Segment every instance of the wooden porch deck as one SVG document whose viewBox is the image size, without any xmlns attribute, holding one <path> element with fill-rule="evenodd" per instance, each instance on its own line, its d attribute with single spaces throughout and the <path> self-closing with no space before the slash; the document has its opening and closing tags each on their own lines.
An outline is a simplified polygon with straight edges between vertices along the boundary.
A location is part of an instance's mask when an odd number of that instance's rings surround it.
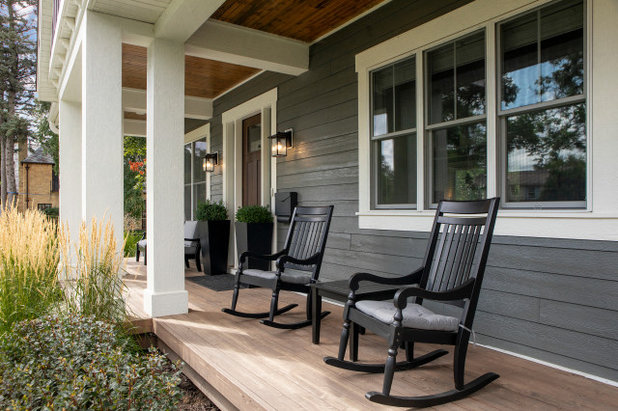
<svg viewBox="0 0 618 411">
<path fill-rule="evenodd" d="M 293 331 L 269 328 L 252 319 L 234 317 L 221 312 L 221 308 L 229 305 L 232 291 L 215 292 L 186 280 L 189 297 L 189 314 L 148 320 L 141 306 L 146 281 L 144 265 L 129 261 L 126 268 L 127 302 L 142 330 L 155 332 L 162 346 L 173 352 L 192 368 L 185 373 L 223 409 L 271 409 L 282 410 L 305 409 L 389 409 L 364 399 L 364 392 L 381 389 L 383 375 L 358 373 L 334 368 L 324 364 L 322 358 L 327 355 L 336 355 L 342 320 L 342 308 L 325 302 L 323 307 L 333 312 L 322 322 L 321 345 L 311 344 L 311 327 Z M 466 381 L 490 370 L 502 376 L 484 389 L 468 398 L 440 407 L 446 409 L 480 410 L 491 409 L 616 409 L 618 405 L 618 388 L 482 347 L 470 346 L 467 364 Z M 452 389 L 452 353 L 418 369 L 396 373 L 392 393 L 402 395 L 425 395 Z M 359 358 L 364 361 L 383 361 L 387 353 L 384 340 L 372 335 L 365 335 L 360 338 Z M 243 289 L 239 299 L 239 309 L 250 311 L 267 310 L 271 292 L 261 289 Z M 281 317 L 282 322 L 301 319 L 304 312 L 304 296 L 283 292 L 279 304 L 298 303 L 300 307 Z M 419 343 L 417 351 L 422 354 L 436 347 Z M 197 275 L 196 271 L 188 270 L 186 276 Z"/>
</svg>

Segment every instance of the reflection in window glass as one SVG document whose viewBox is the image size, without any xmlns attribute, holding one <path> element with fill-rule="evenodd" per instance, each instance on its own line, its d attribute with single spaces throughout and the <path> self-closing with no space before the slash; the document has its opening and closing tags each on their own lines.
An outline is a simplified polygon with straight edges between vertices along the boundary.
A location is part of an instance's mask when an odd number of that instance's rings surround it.
<svg viewBox="0 0 618 411">
<path fill-rule="evenodd" d="M 416 68 L 414 58 L 410 58 L 372 73 L 373 136 L 380 136 L 393 132 L 416 128 L 416 103 L 415 84 Z"/>
<path fill-rule="evenodd" d="M 198 203 L 203 202 L 206 200 L 206 186 L 205 182 L 200 182 L 202 183 L 197 183 L 193 185 L 193 205 L 192 207 L 193 215 L 195 215 Z"/>
<path fill-rule="evenodd" d="M 193 166 L 193 183 L 202 182 L 206 180 L 205 173 L 203 167 L 203 159 L 206 153 L 206 140 L 204 139 L 193 142 L 193 159 L 194 157 Z"/>
<path fill-rule="evenodd" d="M 261 150 L 261 124 L 256 124 L 248 127 L 247 131 L 248 135 L 248 152 L 255 152 Z"/>
<path fill-rule="evenodd" d="M 583 3 L 579 0 L 567 0 L 548 6 L 505 23 L 500 26 L 502 69 L 502 101 L 501 106 L 503 110 L 583 94 Z"/>
<path fill-rule="evenodd" d="M 191 182 L 191 157 L 192 155 L 191 144 L 187 144 L 185 145 L 184 146 L 184 183 L 186 184 L 190 184 Z"/>
<path fill-rule="evenodd" d="M 191 185 L 185 185 L 184 196 L 184 206 L 185 220 L 188 221 L 192 220 L 191 205 Z"/>
<path fill-rule="evenodd" d="M 432 202 L 436 203 L 442 199 L 451 200 L 475 200 L 485 198 L 486 194 L 486 127 L 484 122 L 436 130 L 432 131 L 432 181 L 433 185 L 432 196 Z"/>
<path fill-rule="evenodd" d="M 531 112 L 507 118 L 507 172 L 506 176 L 507 190 L 507 201 L 516 202 L 545 201 L 586 201 L 586 156 L 585 103 L 553 109 Z"/>
<path fill-rule="evenodd" d="M 428 86 L 428 116 L 430 124 L 434 124 L 484 114 L 486 109 L 485 88 L 485 33 L 481 31 L 427 52 Z"/>
<path fill-rule="evenodd" d="M 377 149 L 378 164 L 377 171 L 377 204 L 416 204 L 416 139 L 414 134 L 384 139 L 375 142 Z"/>
</svg>

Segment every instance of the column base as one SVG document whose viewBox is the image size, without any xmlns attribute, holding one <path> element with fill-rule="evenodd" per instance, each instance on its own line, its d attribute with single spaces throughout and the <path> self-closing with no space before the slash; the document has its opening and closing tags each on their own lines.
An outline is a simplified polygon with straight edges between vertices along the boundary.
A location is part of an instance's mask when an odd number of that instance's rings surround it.
<svg viewBox="0 0 618 411">
<path fill-rule="evenodd" d="M 184 290 L 169 292 L 154 293 L 150 290 L 146 289 L 144 292 L 144 309 L 149 316 L 153 317 L 158 317 L 188 313 L 188 292 Z"/>
</svg>

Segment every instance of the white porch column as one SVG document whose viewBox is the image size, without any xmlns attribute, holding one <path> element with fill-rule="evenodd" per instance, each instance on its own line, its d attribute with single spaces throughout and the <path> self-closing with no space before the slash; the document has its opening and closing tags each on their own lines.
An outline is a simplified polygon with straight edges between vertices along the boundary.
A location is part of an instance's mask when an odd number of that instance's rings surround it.
<svg viewBox="0 0 618 411">
<path fill-rule="evenodd" d="M 81 104 L 77 102 L 72 102 L 61 100 L 59 104 L 59 176 L 61 183 L 59 189 L 60 222 L 68 224 L 72 240 L 77 239 L 81 222 L 81 138 L 82 134 L 81 127 Z"/>
<path fill-rule="evenodd" d="M 121 30 L 113 20 L 95 12 L 87 11 L 83 21 L 82 56 L 82 200 L 82 218 L 87 221 L 93 217 L 100 219 L 105 215 L 110 218 L 115 230 L 118 244 L 122 244 L 123 229 L 123 130 L 122 95 L 122 55 Z"/>
<path fill-rule="evenodd" d="M 184 288 L 184 276 L 183 183 L 184 159 L 183 154 L 184 132 L 184 45 L 180 42 L 158 39 L 154 39 L 148 49 L 147 100 L 147 233 L 148 245 L 147 286 L 144 296 L 144 309 L 152 317 L 188 313 L 188 295 Z"/>
</svg>

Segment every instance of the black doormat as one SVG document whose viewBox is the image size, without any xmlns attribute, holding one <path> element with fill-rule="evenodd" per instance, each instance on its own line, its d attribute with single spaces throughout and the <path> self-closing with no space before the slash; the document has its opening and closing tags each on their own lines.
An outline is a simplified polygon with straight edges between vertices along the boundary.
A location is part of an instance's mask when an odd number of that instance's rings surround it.
<svg viewBox="0 0 618 411">
<path fill-rule="evenodd" d="M 227 274 L 210 275 L 206 275 L 191 277 L 187 277 L 187 280 L 191 281 L 199 285 L 210 289 L 216 291 L 226 291 L 234 289 L 234 280 L 235 276 L 231 274 Z"/>
</svg>

